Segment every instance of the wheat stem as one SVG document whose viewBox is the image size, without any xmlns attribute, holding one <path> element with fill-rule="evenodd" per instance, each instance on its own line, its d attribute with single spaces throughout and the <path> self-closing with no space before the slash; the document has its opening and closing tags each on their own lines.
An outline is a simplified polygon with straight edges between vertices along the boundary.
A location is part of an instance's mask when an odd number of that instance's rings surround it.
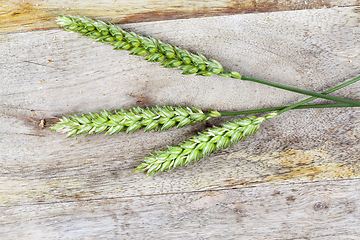
<svg viewBox="0 0 360 240">
<path fill-rule="evenodd" d="M 310 91 L 294 88 L 279 84 L 266 81 L 242 75 L 239 79 L 244 80 L 260 83 L 271 86 L 299 93 L 312 96 L 314 96 L 308 99 L 312 99 L 307 101 L 311 101 L 317 98 L 321 98 L 329 100 L 331 100 L 339 102 L 351 104 L 353 106 L 360 106 L 360 102 L 358 101 L 331 96 L 329 96 L 325 95 L 331 92 L 325 93 L 315 93 Z M 306 102 L 300 104 L 300 105 L 306 103 Z"/>
<path fill-rule="evenodd" d="M 96 21 L 86 17 L 80 16 L 68 16 L 58 15 L 58 24 L 67 30 L 79 33 L 87 37 L 95 39 L 100 42 L 112 44 L 116 50 L 128 50 L 133 55 L 144 56 L 144 59 L 151 62 L 158 62 L 166 68 L 181 68 L 183 74 L 194 74 L 204 76 L 209 76 L 216 74 L 223 77 L 227 77 L 256 82 L 282 89 L 303 94 L 340 102 L 348 103 L 356 106 L 360 106 L 360 102 L 326 95 L 295 88 L 267 81 L 245 76 L 241 76 L 239 72 L 224 70 L 221 64 L 217 61 L 212 59 L 208 59 L 200 53 L 195 54 L 191 53 L 186 50 L 163 42 L 154 38 L 141 36 L 131 31 L 126 31 L 112 24 L 108 24 L 100 20 Z"/>
<path fill-rule="evenodd" d="M 339 85 L 324 92 L 321 94 L 328 94 L 332 92 L 336 91 L 340 89 L 356 82 L 360 80 L 360 76 L 359 76 L 355 78 L 345 82 L 345 83 Z M 287 107 L 277 112 L 278 114 L 279 115 L 287 111 L 298 107 L 299 106 L 311 101 L 315 100 L 317 98 L 315 97 L 311 97 L 309 98 L 304 100 Z"/>
<path fill-rule="evenodd" d="M 295 104 L 288 106 L 277 107 L 258 109 L 245 111 L 233 112 L 220 112 L 221 116 L 241 115 L 244 114 L 252 114 L 264 112 L 280 110 L 277 113 L 278 115 L 292 109 L 298 109 L 319 108 L 329 108 L 350 107 L 356 107 L 352 105 L 347 103 L 337 104 L 328 104 L 306 105 L 302 105 L 304 104 L 314 100 L 318 98 L 314 97 L 311 97 L 309 98 L 301 101 Z M 357 77 L 330 89 L 323 92 L 322 94 L 328 94 L 354 83 L 360 80 L 360 76 Z"/>
<path fill-rule="evenodd" d="M 254 114 L 258 113 L 269 112 L 273 111 L 282 110 L 290 106 L 280 106 L 278 107 L 264 108 L 260 109 L 246 110 L 242 111 L 226 112 L 220 112 L 221 116 L 232 116 L 241 115 Z M 289 109 L 289 110 L 298 109 L 304 109 L 323 108 L 336 108 L 351 107 L 355 107 L 355 106 L 348 104 L 344 103 L 341 103 L 337 104 L 325 104 L 307 105 L 297 106 L 297 107 Z"/>
</svg>

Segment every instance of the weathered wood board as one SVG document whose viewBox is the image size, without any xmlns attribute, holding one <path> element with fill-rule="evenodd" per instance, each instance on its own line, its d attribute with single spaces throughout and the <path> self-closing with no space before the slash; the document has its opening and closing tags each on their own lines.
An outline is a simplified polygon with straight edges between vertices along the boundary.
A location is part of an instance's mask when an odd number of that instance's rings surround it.
<svg viewBox="0 0 360 240">
<path fill-rule="evenodd" d="M 52 204 L 34 204 L 1 208 L 2 239 L 155 239 L 295 239 L 313 239 L 317 240 L 340 239 L 359 239 L 359 203 L 360 193 L 359 180 L 346 181 L 313 183 L 239 189 L 201 192 L 188 192 L 176 194 L 166 194 L 120 198 L 112 198 L 84 201 L 68 201 Z"/>
<path fill-rule="evenodd" d="M 67 0 L 28 0 L 24 1 L 18 0 L 0 0 L 0 33 L 19 31 L 26 31 L 38 29 L 48 29 L 54 27 L 55 14 L 82 15 L 116 23 L 142 22 L 200 17 L 211 16 L 215 16 L 244 13 L 267 12 L 297 10 L 322 8 L 339 6 L 340 7 L 353 6 L 360 5 L 359 0 L 318 0 L 314 1 L 282 0 L 278 1 L 264 0 L 245 0 L 239 1 L 235 0 L 227 1 L 209 0 L 205 1 L 201 0 L 139 0 L 135 1 L 121 0 L 89 0 L 85 1 Z"/>
<path fill-rule="evenodd" d="M 298 110 L 286 113 L 264 123 L 255 135 L 196 164 L 145 179 L 143 174 L 129 174 L 142 158 L 157 149 L 165 149 L 167 144 L 176 144 L 213 124 L 218 124 L 232 118 L 218 119 L 160 133 L 146 133 L 139 132 L 106 137 L 102 135 L 65 139 L 63 135 L 38 126 L 40 120 L 58 117 L 62 115 L 135 106 L 172 105 L 196 106 L 206 110 L 227 111 L 286 105 L 301 100 L 303 96 L 249 82 L 217 77 L 184 76 L 176 69 L 165 69 L 122 51 L 114 51 L 111 46 L 100 43 L 58 29 L 0 34 L 1 107 L 0 112 L 0 239 L 148 239 L 156 237 L 160 239 L 357 239 L 360 233 L 359 226 L 360 139 L 359 130 L 360 111 L 356 108 Z M 319 92 L 359 75 L 360 55 L 360 42 L 359 10 L 356 6 L 324 9 L 226 16 L 179 20 L 137 23 L 122 25 L 144 35 L 150 35 L 194 52 L 198 51 L 223 63 L 224 67 L 251 76 Z M 360 100 L 359 82 L 332 94 Z"/>
</svg>

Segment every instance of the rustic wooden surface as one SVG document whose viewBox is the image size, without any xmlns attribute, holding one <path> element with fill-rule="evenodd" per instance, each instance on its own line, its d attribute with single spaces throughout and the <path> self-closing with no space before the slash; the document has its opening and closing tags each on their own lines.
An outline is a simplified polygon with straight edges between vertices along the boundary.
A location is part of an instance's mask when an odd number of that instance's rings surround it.
<svg viewBox="0 0 360 240">
<path fill-rule="evenodd" d="M 38 29 L 48 29 L 54 27 L 55 14 L 60 14 L 75 15 L 79 14 L 116 23 L 142 22 L 200 17 L 211 16 L 215 16 L 244 13 L 268 12 L 323 8 L 340 6 L 339 7 L 355 6 L 360 4 L 359 0 L 300 0 L 280 0 L 276 1 L 268 0 L 244 0 L 240 1 L 234 0 L 229 1 L 207 0 L 143 0 L 132 1 L 124 0 L 89 0 L 85 1 L 71 0 L 0 0 L 0 33 L 19 31 L 26 31 Z"/>
<path fill-rule="evenodd" d="M 62 115 L 135 106 L 172 105 L 194 105 L 206 110 L 212 109 L 221 111 L 250 109 L 290 104 L 305 97 L 257 84 L 215 76 L 207 77 L 183 76 L 177 69 L 165 69 L 122 51 L 113 51 L 111 47 L 58 29 L 0 34 L 0 72 L 1 76 L 0 143 L 0 239 L 7 239 L 289 239 L 359 239 L 360 205 L 359 192 L 360 174 L 359 131 L 360 111 L 355 108 L 323 110 L 299 110 L 286 113 L 263 124 L 255 135 L 198 163 L 145 179 L 143 174 L 130 174 L 140 159 L 156 149 L 165 149 L 167 144 L 176 144 L 211 125 L 226 121 L 221 119 L 160 133 L 136 133 L 129 135 L 122 133 L 107 138 L 102 135 L 65 139 L 63 135 L 38 126 L 40 119 L 48 120 Z M 194 52 L 198 51 L 223 63 L 224 67 L 248 75 L 310 90 L 322 91 L 360 74 L 360 43 L 359 8 L 355 6 L 312 10 L 239 15 L 128 24 L 123 26 L 145 35 L 150 35 Z M 358 83 L 332 94 L 360 100 Z"/>
</svg>

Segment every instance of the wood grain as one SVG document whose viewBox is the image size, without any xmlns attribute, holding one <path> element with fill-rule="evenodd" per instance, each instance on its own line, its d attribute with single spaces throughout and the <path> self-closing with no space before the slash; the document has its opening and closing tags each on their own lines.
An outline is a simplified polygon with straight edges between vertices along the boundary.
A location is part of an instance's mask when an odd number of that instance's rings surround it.
<svg viewBox="0 0 360 240">
<path fill-rule="evenodd" d="M 109 137 L 97 135 L 77 139 L 64 139 L 63 135 L 41 128 L 28 118 L 38 120 L 69 114 L 134 106 L 167 105 L 194 105 L 206 110 L 236 110 L 283 105 L 304 98 L 299 95 L 248 82 L 214 76 L 210 77 L 184 76 L 176 69 L 165 69 L 122 51 L 113 51 L 110 46 L 59 30 L 3 34 L 2 52 L 8 61 L 2 63 L 1 73 L 3 77 L 1 126 L 2 178 L 1 206 L 5 206 L 43 202 L 51 202 L 112 197 L 145 195 L 264 185 L 292 182 L 304 182 L 359 178 L 359 109 L 302 110 L 285 114 L 265 123 L 256 135 L 197 164 L 141 181 L 145 175 L 130 173 L 140 159 L 156 149 L 164 149 L 167 144 L 176 144 L 212 124 L 219 124 L 227 119 L 217 119 L 185 128 L 161 133 L 136 133 L 131 135 L 121 134 Z M 257 77 L 310 89 L 325 89 L 358 74 L 359 55 L 355 55 L 357 49 L 356 36 L 349 35 L 347 29 L 353 33 L 359 30 L 353 26 L 354 8 L 295 13 L 287 12 L 261 16 L 241 15 L 229 17 L 197 19 L 127 25 L 138 32 L 145 32 L 173 44 L 200 50 L 224 63 L 226 68 L 237 70 L 248 75 L 257 69 Z M 234 26 L 231 33 L 251 31 L 253 35 L 245 34 L 240 38 L 228 38 L 226 30 L 220 35 L 212 29 L 224 29 L 225 24 Z M 339 91 L 338 96 L 350 96 L 355 99 L 359 98 L 358 83 Z M 297 22 L 302 22 L 298 31 L 286 31 Z M 207 30 L 197 34 L 193 26 L 205 26 Z M 179 37 L 177 27 L 179 23 L 186 27 Z M 322 31 L 315 29 L 311 24 L 321 25 Z M 273 44 L 274 38 L 279 44 L 279 51 Z M 319 17 L 316 21 L 305 16 Z M 230 52 L 247 51 L 235 55 Z M 342 76 L 344 71 L 348 77 Z"/>
<path fill-rule="evenodd" d="M 0 236 L 4 239 L 141 239 L 252 239 L 260 240 L 267 239 L 313 239 L 317 240 L 340 239 L 358 239 L 359 234 L 360 180 L 344 181 L 287 185 L 271 187 L 261 187 L 241 189 L 144 196 L 121 198 L 113 198 L 85 201 L 70 201 L 53 204 L 46 204 L 26 205 L 0 208 Z"/>
<path fill-rule="evenodd" d="M 130 174 L 141 158 L 158 149 L 165 149 L 167 144 L 177 144 L 209 126 L 223 122 L 231 118 L 221 119 L 160 133 L 146 133 L 139 132 L 106 137 L 102 135 L 65 139 L 63 135 L 38 126 L 43 118 L 46 124 L 62 115 L 135 106 L 170 105 L 196 106 L 206 110 L 212 109 L 220 111 L 239 110 L 285 105 L 304 99 L 303 96 L 252 83 L 214 76 L 208 77 L 184 76 L 176 69 L 165 69 L 122 51 L 114 51 L 111 46 L 56 29 L 39 31 L 0 34 L 0 103 L 0 212 L 0 239 L 74 239 L 97 238 L 118 239 L 130 238 L 147 239 L 155 236 L 166 240 L 170 235 L 177 239 L 238 239 L 240 235 L 247 239 L 355 239 L 359 232 L 358 227 L 359 213 L 358 186 L 360 175 L 359 130 L 360 112 L 358 108 L 298 110 L 286 113 L 263 124 L 257 134 L 198 163 L 145 179 L 143 174 Z M 241 15 L 128 24 L 123 26 L 141 34 L 152 36 L 194 52 L 198 51 L 223 63 L 224 67 L 251 76 L 319 92 L 359 75 L 360 53 L 360 39 L 359 12 L 356 7 L 338 8 Z M 360 99 L 359 82 L 335 93 L 336 96 Z"/>
<path fill-rule="evenodd" d="M 55 18 L 53 14 L 78 15 L 85 15 L 89 17 L 96 18 L 117 23 L 123 23 L 142 22 L 177 19 L 212 16 L 246 13 L 283 11 L 309 9 L 340 6 L 350 6 L 359 5 L 359 0 L 331 0 L 309 1 L 282 0 L 280 1 L 260 0 L 256 1 L 249 0 L 243 1 L 220 1 L 212 0 L 208 1 L 190 0 L 178 0 L 174 1 L 160 0 L 156 1 L 152 0 L 140 1 L 112 0 L 81 1 L 63 0 L 59 1 L 51 0 L 29 0 L 25 1 L 19 0 L 2 0 L 0 3 L 0 33 L 22 31 L 28 31 L 42 29 L 48 29 L 56 27 L 54 23 Z"/>
</svg>

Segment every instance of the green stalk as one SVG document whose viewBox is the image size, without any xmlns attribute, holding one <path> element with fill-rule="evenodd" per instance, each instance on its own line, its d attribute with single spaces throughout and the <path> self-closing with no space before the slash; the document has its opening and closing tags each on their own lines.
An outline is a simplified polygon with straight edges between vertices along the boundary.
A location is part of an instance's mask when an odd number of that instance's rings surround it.
<svg viewBox="0 0 360 240">
<path fill-rule="evenodd" d="M 321 94 L 328 94 L 335 91 L 347 86 L 356 82 L 360 80 L 360 76 L 359 76 L 355 78 L 337 86 L 326 91 Z M 311 97 L 309 98 L 292 105 L 285 108 L 277 112 L 278 116 L 279 115 L 287 111 L 295 108 L 308 102 L 312 101 L 316 99 L 316 97 Z"/>
<path fill-rule="evenodd" d="M 279 107 L 275 107 L 258 109 L 241 111 L 229 112 L 220 112 L 221 116 L 232 116 L 239 115 L 254 114 L 258 113 L 267 112 L 273 111 L 282 110 L 291 106 L 281 106 Z M 322 108 L 333 108 L 352 107 L 356 107 L 352 105 L 344 103 L 340 103 L 338 104 L 325 104 L 307 105 L 297 106 L 297 107 L 289 109 L 289 110 L 296 109 L 303 109 Z"/>
<path fill-rule="evenodd" d="M 325 92 L 320 94 L 321 93 L 316 93 L 309 91 L 296 88 L 287 86 L 280 84 L 275 83 L 242 75 L 239 79 L 244 80 L 255 82 L 275 87 L 282 89 L 291 91 L 307 95 L 314 96 L 296 104 L 292 105 L 288 107 L 290 109 L 285 110 L 285 109 L 280 111 L 280 114 L 284 112 L 284 110 L 286 111 L 303 104 L 316 99 L 317 98 L 321 98 L 335 101 L 345 103 L 351 104 L 353 106 L 360 106 L 360 102 L 355 100 L 345 99 L 333 96 L 327 96 L 326 94 L 330 93 L 343 87 L 345 87 L 340 85 Z M 345 85 L 346 86 L 355 82 L 358 81 L 360 77 L 358 77 L 348 82 L 351 82 Z"/>
<path fill-rule="evenodd" d="M 316 97 L 311 97 L 292 105 L 288 106 L 275 107 L 259 109 L 249 110 L 245 111 L 225 112 L 220 112 L 221 116 L 230 116 L 239 115 L 252 114 L 279 110 L 281 110 L 277 112 L 278 115 L 292 109 L 299 109 L 320 108 L 329 108 L 350 107 L 354 107 L 353 105 L 348 103 L 334 104 L 326 104 L 308 105 L 300 106 L 314 100 L 318 98 Z M 340 89 L 356 82 L 360 80 L 360 76 L 357 77 L 339 85 L 328 90 L 322 93 L 323 94 L 325 95 L 331 93 Z"/>
</svg>

